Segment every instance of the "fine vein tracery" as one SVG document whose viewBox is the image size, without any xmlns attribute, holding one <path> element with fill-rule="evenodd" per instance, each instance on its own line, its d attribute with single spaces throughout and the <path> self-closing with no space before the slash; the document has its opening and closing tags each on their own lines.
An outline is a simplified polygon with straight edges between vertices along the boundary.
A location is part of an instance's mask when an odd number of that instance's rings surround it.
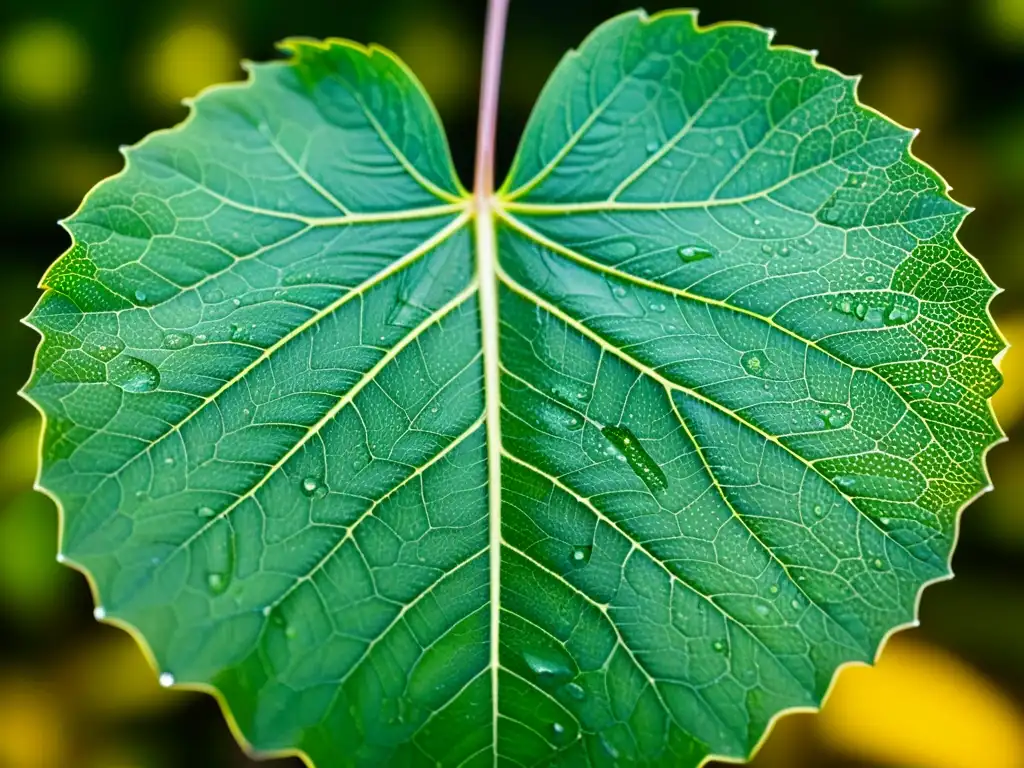
<svg viewBox="0 0 1024 768">
<path fill-rule="evenodd" d="M 28 320 L 44 336 L 27 393 L 46 416 L 40 483 L 63 508 L 62 556 L 89 573 L 103 615 L 135 630 L 167 682 L 213 686 L 226 703 L 237 731 L 260 751 L 299 750 L 317 765 L 700 765 L 711 756 L 745 758 L 781 710 L 818 705 L 842 663 L 871 660 L 892 629 L 913 622 L 921 587 L 946 575 L 960 507 L 988 484 L 983 454 L 1000 436 L 987 401 L 1000 380 L 991 361 L 1003 345 L 986 312 L 994 287 L 955 239 L 964 209 L 949 199 L 943 182 L 909 153 L 910 133 L 857 103 L 853 82 L 802 52 L 770 47 L 770 32 L 741 24 L 698 27 L 691 12 L 616 17 L 564 58 L 538 102 L 504 186 L 492 194 L 494 120 L 484 120 L 475 195 L 457 181 L 438 116 L 415 79 L 391 53 L 342 41 L 287 41 L 288 61 L 249 67 L 249 81 L 205 92 L 185 124 L 126 151 L 126 171 L 98 186 L 66 224 L 74 244 L 44 277 L 44 295 Z"/>
</svg>

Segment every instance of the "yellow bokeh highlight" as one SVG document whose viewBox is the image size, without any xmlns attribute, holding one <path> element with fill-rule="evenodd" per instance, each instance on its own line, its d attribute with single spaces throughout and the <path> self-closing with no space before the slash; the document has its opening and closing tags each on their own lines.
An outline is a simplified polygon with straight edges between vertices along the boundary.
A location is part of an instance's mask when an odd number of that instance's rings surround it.
<svg viewBox="0 0 1024 768">
<path fill-rule="evenodd" d="M 998 319 L 998 326 L 1009 345 L 1000 362 L 999 366 L 1003 376 L 1003 384 L 993 399 L 993 406 L 1001 427 L 1007 431 L 1018 421 L 1024 411 L 1024 313 Z"/>
<path fill-rule="evenodd" d="M 390 42 L 395 52 L 409 67 L 420 81 L 437 107 L 443 111 L 469 103 L 475 103 L 478 63 L 476 53 L 467 46 L 467 35 L 449 22 L 416 16 L 408 20 Z"/>
<path fill-rule="evenodd" d="M 0 457 L 3 457 L 3 470 L 0 474 L 0 491 L 19 491 L 31 488 L 35 477 L 38 460 L 38 449 L 40 437 L 41 420 L 34 416 L 16 423 L 0 435 Z"/>
<path fill-rule="evenodd" d="M 57 698 L 49 688 L 38 681 L 4 673 L 0 678 L 0 764 L 6 768 L 62 768 L 73 764 L 67 745 L 64 722 Z"/>
<path fill-rule="evenodd" d="M 186 21 L 169 29 L 147 52 L 144 85 L 149 95 L 162 106 L 173 106 L 210 85 L 240 79 L 239 53 L 234 43 L 225 31 L 216 25 L 205 21 Z"/>
<path fill-rule="evenodd" d="M 987 12 L 989 27 L 994 37 L 1004 42 L 1016 44 L 1024 43 L 1024 0 L 987 0 Z"/>
<path fill-rule="evenodd" d="M 127 632 L 111 627 L 104 630 L 99 638 L 80 648 L 66 660 L 60 673 L 60 678 L 69 691 L 73 692 L 73 705 L 89 717 L 106 719 L 127 718 L 176 708 L 197 695 L 186 691 L 164 689 L 159 685 L 157 674 L 150 665 L 136 641 Z"/>
<path fill-rule="evenodd" d="M 54 20 L 38 20 L 13 29 L 0 44 L 0 82 L 7 100 L 17 105 L 40 108 L 57 108 L 67 105 L 80 95 L 88 78 L 90 65 L 86 43 L 72 26 Z"/>
<path fill-rule="evenodd" d="M 1013 703 L 969 666 L 941 650 L 900 636 L 888 645 L 876 667 L 852 667 L 843 671 L 833 692 L 818 719 L 817 726 L 825 742 L 838 751 L 861 760 L 883 764 L 929 768 L 1020 768 L 1024 765 L 1024 719 Z"/>
<path fill-rule="evenodd" d="M 941 120 L 946 109 L 949 92 L 949 82 L 943 71 L 942 62 L 924 51 L 911 50 L 899 51 L 880 58 L 862 80 L 858 93 L 866 103 L 908 128 L 921 130 L 926 133 L 933 131 Z"/>
</svg>

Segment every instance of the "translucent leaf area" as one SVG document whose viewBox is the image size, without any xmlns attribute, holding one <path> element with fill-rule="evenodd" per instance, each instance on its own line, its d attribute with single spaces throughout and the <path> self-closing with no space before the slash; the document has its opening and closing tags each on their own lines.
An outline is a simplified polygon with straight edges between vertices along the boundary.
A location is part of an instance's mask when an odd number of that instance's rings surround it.
<svg viewBox="0 0 1024 768">
<path fill-rule="evenodd" d="M 922 586 L 947 576 L 960 509 L 988 485 L 983 453 L 1002 436 L 987 402 L 1000 383 L 992 359 L 1004 346 L 986 310 L 995 288 L 954 236 L 966 210 L 949 199 L 944 182 L 909 153 L 912 134 L 857 102 L 854 83 L 795 49 L 769 47 L 769 32 L 742 23 L 700 28 L 691 12 L 617 16 L 562 60 L 541 96 L 492 215 L 496 249 L 477 249 L 474 202 L 457 181 L 437 113 L 409 71 L 389 53 L 338 40 L 285 42 L 289 60 L 252 66 L 249 82 L 202 93 L 187 123 L 128 149 L 126 170 L 95 188 L 67 225 L 74 244 L 44 277 L 44 295 L 28 320 L 44 336 L 27 394 L 47 416 L 40 483 L 63 507 L 62 557 L 90 574 L 102 615 L 131 629 L 150 651 L 164 681 L 215 689 L 242 738 L 260 752 L 300 751 L 318 766 L 698 766 L 711 756 L 743 759 L 782 710 L 818 706 L 840 664 L 871 661 L 892 629 L 913 623 Z M 497 272 L 498 318 L 481 318 L 478 273 Z M 498 370 L 500 430 L 488 433 L 485 373 Z M 499 440 L 500 467 L 487 460 Z"/>
</svg>

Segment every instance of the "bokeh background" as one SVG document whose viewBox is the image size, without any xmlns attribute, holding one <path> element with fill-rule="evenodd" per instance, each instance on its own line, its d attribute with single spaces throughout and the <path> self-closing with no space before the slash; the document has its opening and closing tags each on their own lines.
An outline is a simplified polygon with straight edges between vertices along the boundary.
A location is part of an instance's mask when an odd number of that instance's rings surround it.
<svg viewBox="0 0 1024 768">
<path fill-rule="evenodd" d="M 274 41 L 289 35 L 340 36 L 382 43 L 405 57 L 432 94 L 444 119 L 463 180 L 470 180 L 484 0 L 146 0 L 7 0 L 0 10 L 0 235 L 0 746 L 0 768 L 146 768 L 256 765 L 234 742 L 214 700 L 200 694 L 162 690 L 133 641 L 119 630 L 93 622 L 91 597 L 83 577 L 54 563 L 58 520 L 52 502 L 32 490 L 39 418 L 15 393 L 27 377 L 37 336 L 18 322 L 35 303 L 40 274 L 70 243 L 56 220 L 72 212 L 91 185 L 122 167 L 117 147 L 185 118 L 181 99 L 214 82 L 243 79 L 237 60 L 275 58 Z M 1023 768 L 1024 748 L 1024 446 L 1012 441 L 993 450 L 989 464 L 996 489 L 967 510 L 954 563 L 957 579 L 929 588 L 922 602 L 922 627 L 900 634 L 887 648 L 878 667 L 846 669 L 822 714 L 784 717 L 754 763 L 762 768 L 860 767 L 919 768 Z M 743 19 L 778 29 L 776 42 L 821 50 L 819 60 L 846 73 L 864 73 L 861 99 L 908 126 L 923 129 L 913 150 L 949 180 L 959 201 L 977 208 L 962 227 L 961 240 L 1005 290 L 992 309 L 1009 341 L 1024 343 L 1024 205 L 1024 0 L 829 0 L 706 0 L 700 21 Z M 532 102 L 561 54 L 607 17 L 635 6 L 633 0 L 513 0 L 503 92 L 499 168 L 506 169 Z M 1024 349 L 1010 351 L 1002 363 L 1009 382 L 997 397 L 997 413 L 1010 438 L 1024 429 Z M 272 768 L 298 768 L 298 760 L 277 760 Z M 650 1 L 649 12 L 671 5 Z"/>
</svg>

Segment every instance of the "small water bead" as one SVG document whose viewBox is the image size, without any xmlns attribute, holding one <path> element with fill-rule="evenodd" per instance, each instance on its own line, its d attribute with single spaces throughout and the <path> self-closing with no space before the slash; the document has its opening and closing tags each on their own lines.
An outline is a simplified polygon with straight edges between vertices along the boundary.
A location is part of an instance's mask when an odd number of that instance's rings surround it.
<svg viewBox="0 0 1024 768">
<path fill-rule="evenodd" d="M 779 588 L 776 584 L 772 584 L 769 588 L 769 592 L 773 595 L 778 594 L 779 590 Z"/>
<path fill-rule="evenodd" d="M 646 144 L 646 151 L 651 154 L 655 153 L 660 149 L 660 144 L 656 141 L 651 141 Z"/>
<path fill-rule="evenodd" d="M 168 688 L 175 684 L 175 679 L 173 675 L 166 672 L 159 675 L 159 683 L 161 687 Z"/>
<path fill-rule="evenodd" d="M 98 621 L 102 621 L 106 617 L 106 613 L 105 609 L 101 606 L 95 606 L 93 613 L 94 619 Z"/>
<path fill-rule="evenodd" d="M 725 141 L 723 136 L 717 135 L 714 140 L 714 144 L 719 147 L 724 146 Z"/>
<path fill-rule="evenodd" d="M 615 286 L 612 290 L 613 295 L 620 298 L 625 297 L 627 292 L 625 288 L 621 286 Z"/>
<path fill-rule="evenodd" d="M 183 332 L 170 331 L 164 334 L 162 342 L 162 346 L 167 349 L 176 350 L 182 349 L 190 346 L 193 342 L 193 335 Z"/>
<path fill-rule="evenodd" d="M 567 695 L 574 700 L 581 701 L 585 698 L 586 693 L 582 686 L 576 683 L 569 683 L 564 686 L 564 690 Z"/>
<path fill-rule="evenodd" d="M 589 563 L 592 553 L 593 547 L 590 545 L 579 545 L 573 547 L 570 554 L 570 560 L 573 567 L 578 568 L 582 567 Z"/>
<path fill-rule="evenodd" d="M 208 506 L 200 506 L 196 511 L 197 516 L 201 518 L 206 519 L 212 518 L 215 514 L 215 510 Z"/>
<path fill-rule="evenodd" d="M 662 303 L 652 303 L 649 308 L 655 312 L 664 312 L 666 309 L 666 305 Z"/>
<path fill-rule="evenodd" d="M 768 615 L 769 611 L 769 607 L 764 604 L 760 603 L 755 606 L 755 610 L 757 614 L 763 617 Z"/>
<path fill-rule="evenodd" d="M 791 607 L 794 609 L 799 609 L 801 606 L 800 600 L 794 599 L 791 602 Z"/>
<path fill-rule="evenodd" d="M 813 514 L 817 517 L 822 517 L 824 513 L 823 507 L 820 505 L 815 505 L 813 508 Z"/>
<path fill-rule="evenodd" d="M 826 429 L 832 429 L 839 428 L 847 424 L 851 415 L 845 408 L 837 407 L 830 408 L 824 408 L 819 411 L 818 415 Z"/>
<path fill-rule="evenodd" d="M 229 580 L 225 574 L 216 572 L 212 572 L 207 575 L 207 585 L 210 591 L 215 594 L 222 594 L 227 587 Z"/>
<path fill-rule="evenodd" d="M 895 303 L 887 307 L 883 319 L 885 324 L 891 326 L 904 324 L 910 321 L 914 316 L 913 310 L 898 303 Z"/>
<path fill-rule="evenodd" d="M 725 653 L 726 646 L 724 642 L 719 640 L 714 642 L 712 646 L 714 651 L 717 653 Z"/>
<path fill-rule="evenodd" d="M 146 292 L 140 289 L 135 291 L 135 298 L 140 302 L 145 302 L 147 298 Z"/>
<path fill-rule="evenodd" d="M 879 521 L 883 526 L 887 526 L 891 524 L 891 519 L 887 517 L 882 517 Z"/>
<path fill-rule="evenodd" d="M 126 392 L 137 393 L 144 393 L 153 391 L 159 386 L 160 376 L 156 367 L 141 359 L 129 356 L 121 356 L 110 366 L 109 375 L 111 383 L 118 385 Z"/>
<path fill-rule="evenodd" d="M 236 307 L 240 306 L 241 302 L 239 298 L 235 298 L 232 300 L 232 304 Z"/>
<path fill-rule="evenodd" d="M 876 558 L 873 562 L 874 567 L 878 570 L 885 570 L 885 565 L 882 559 Z"/>
<path fill-rule="evenodd" d="M 601 430 L 604 436 L 618 452 L 629 465 L 634 472 L 650 490 L 655 491 L 665 490 L 668 485 L 667 478 L 658 464 L 643 447 L 638 439 L 631 430 L 622 426 L 606 426 Z"/>
<path fill-rule="evenodd" d="M 199 343 L 205 342 L 208 338 L 206 334 L 199 334 L 195 336 L 195 340 L 198 344 Z"/>
<path fill-rule="evenodd" d="M 714 257 L 714 252 L 705 247 L 694 245 L 686 245 L 677 247 L 677 254 L 684 263 L 692 263 Z"/>
<path fill-rule="evenodd" d="M 573 670 L 558 656 L 545 649 L 533 651 L 524 651 L 521 656 L 541 684 L 554 685 L 571 680 L 574 675 Z"/>
<path fill-rule="evenodd" d="M 125 344 L 120 338 L 101 332 L 89 334 L 83 342 L 82 348 L 85 353 L 94 358 L 103 362 L 109 362 L 119 355 L 125 349 Z"/>
<path fill-rule="evenodd" d="M 164 458 L 163 463 L 168 466 L 172 466 L 175 464 L 175 460 L 173 456 L 169 456 Z"/>
<path fill-rule="evenodd" d="M 311 476 L 307 476 L 302 480 L 301 487 L 304 494 L 309 497 L 321 498 L 326 495 L 327 490 L 319 478 Z"/>
<path fill-rule="evenodd" d="M 748 351 L 741 356 L 741 365 L 748 374 L 759 377 L 763 376 L 768 365 L 768 361 L 764 354 L 758 351 Z"/>
</svg>

